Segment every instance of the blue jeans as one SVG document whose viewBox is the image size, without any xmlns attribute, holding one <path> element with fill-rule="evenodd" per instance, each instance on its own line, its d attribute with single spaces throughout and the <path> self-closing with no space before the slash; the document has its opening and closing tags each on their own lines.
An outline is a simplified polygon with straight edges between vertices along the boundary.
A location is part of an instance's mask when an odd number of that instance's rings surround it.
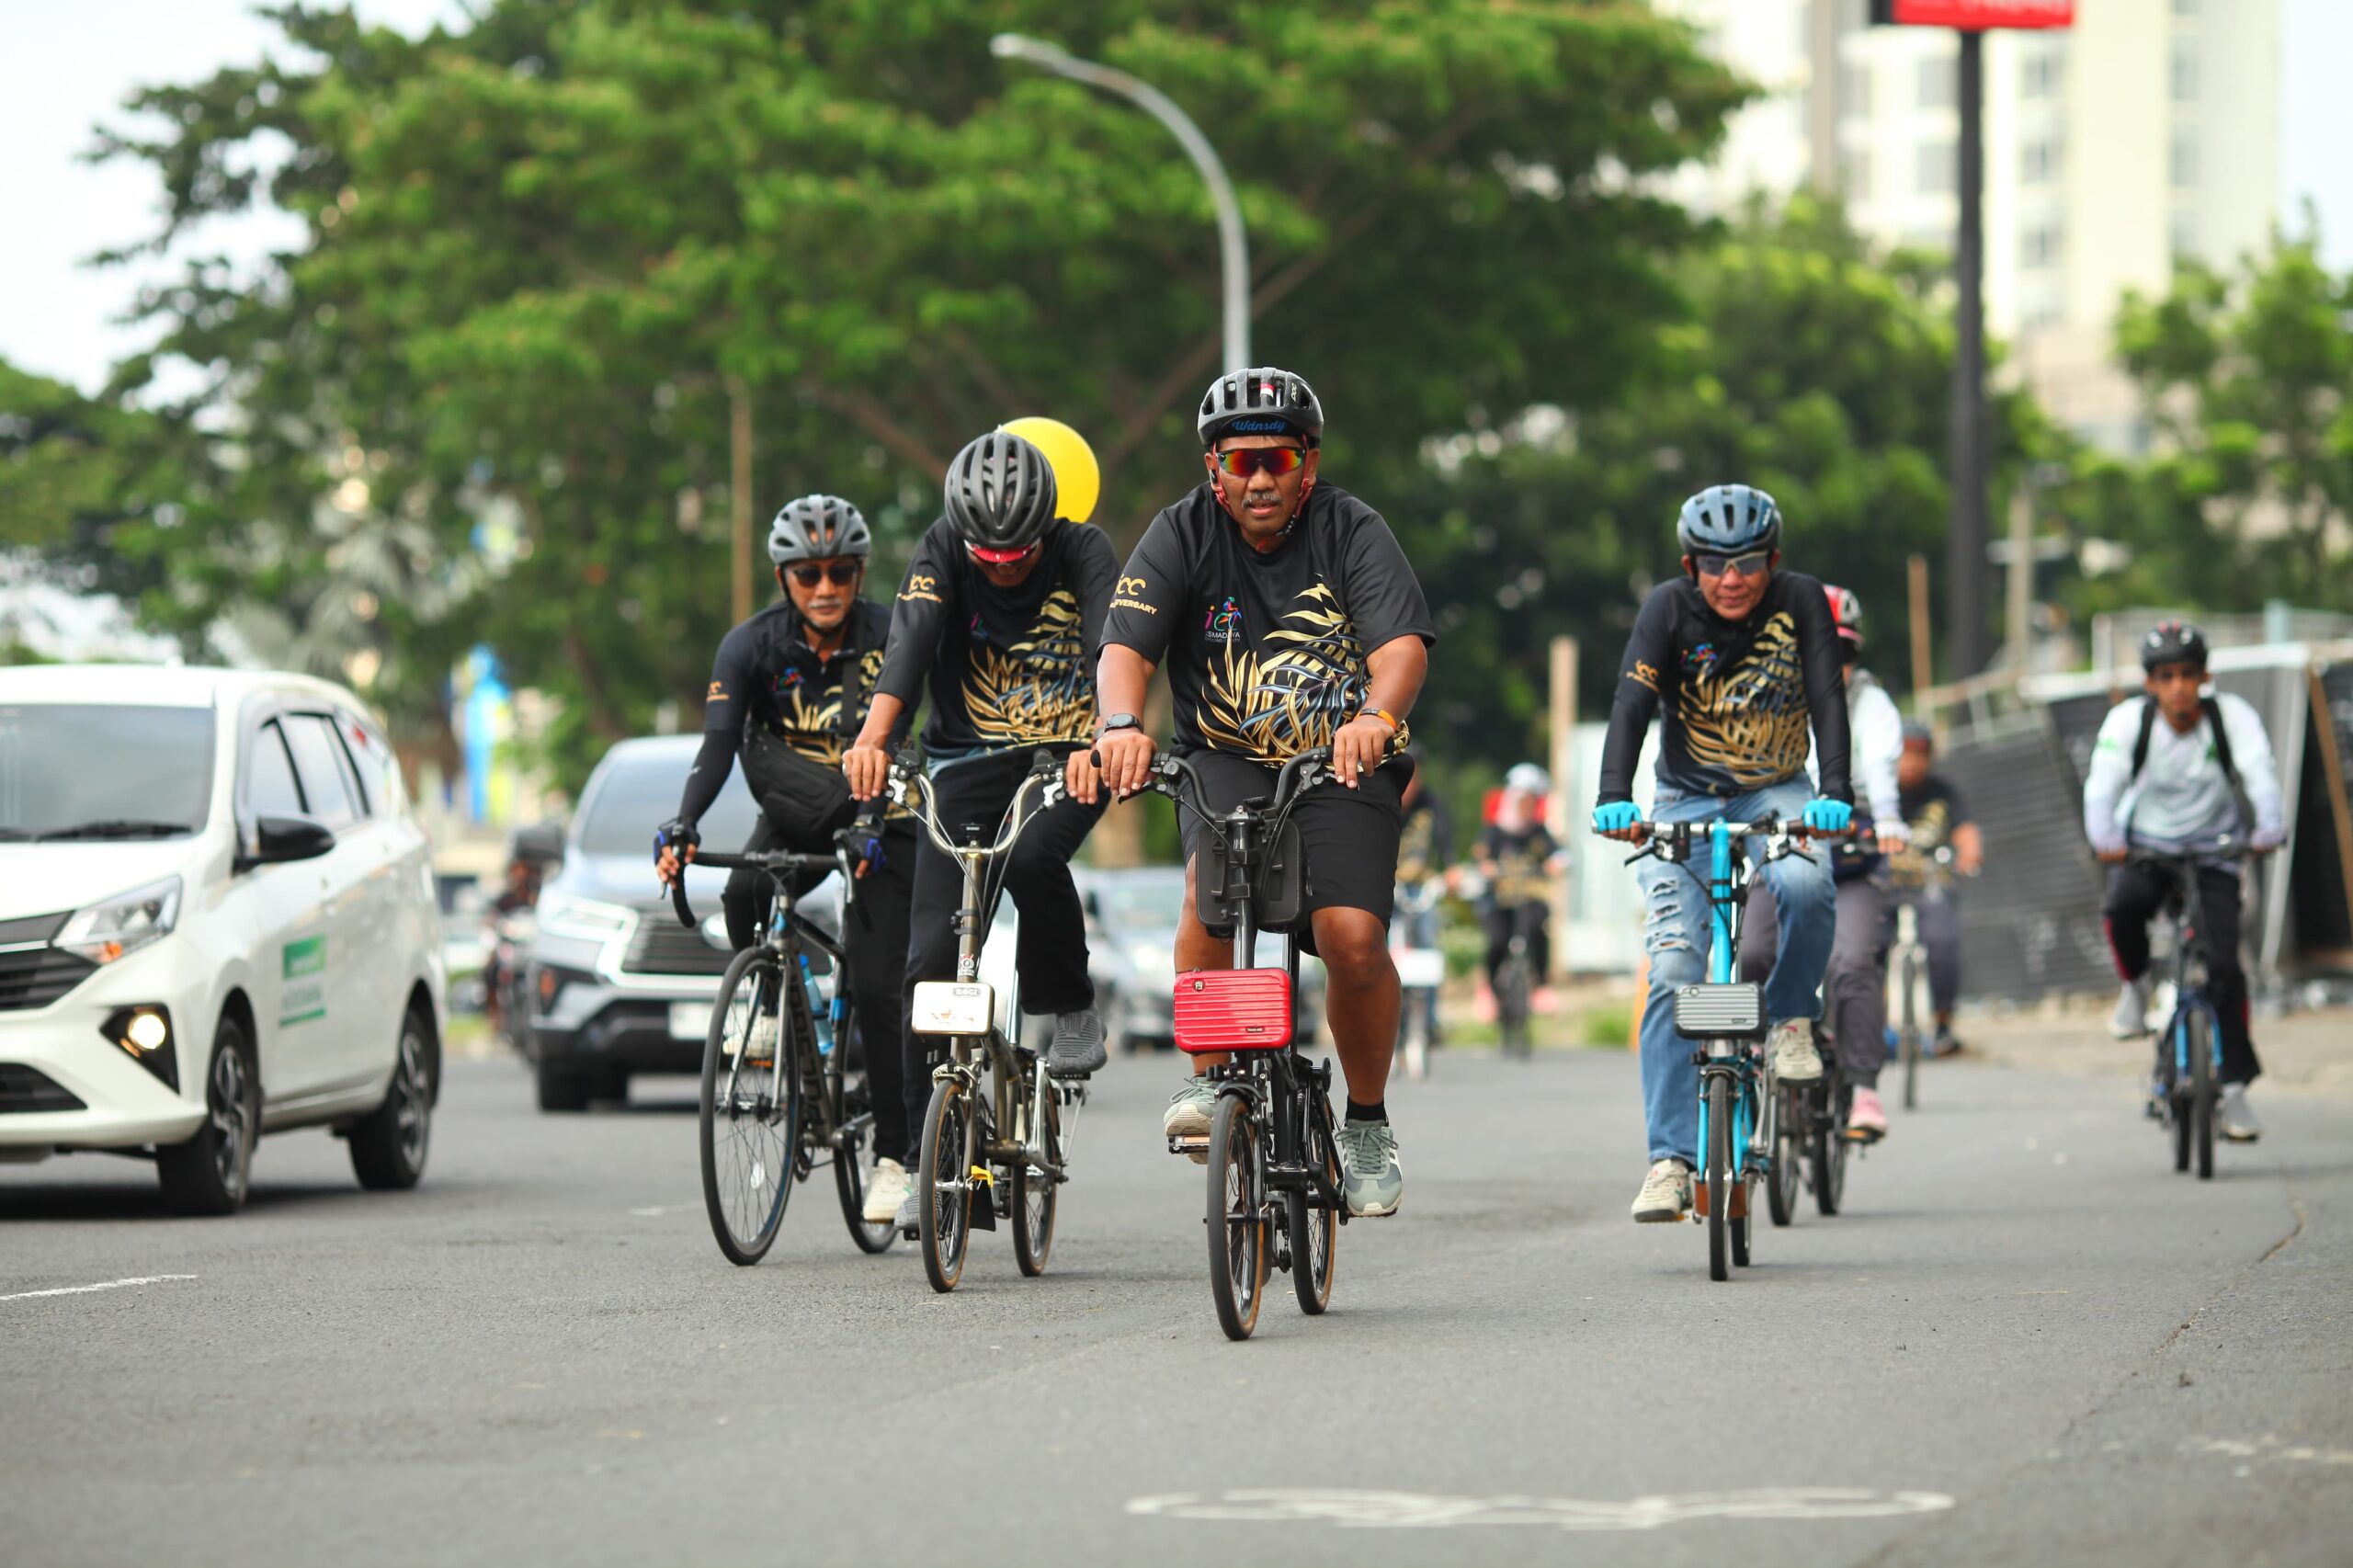
<svg viewBox="0 0 2353 1568">
<path fill-rule="evenodd" d="M 1638 877 L 1646 903 L 1645 948 L 1650 959 L 1649 988 L 1640 1028 L 1640 1058 L 1651 1160 L 1675 1157 L 1698 1165 L 1698 1074 L 1691 1058 L 1695 1044 L 1673 1028 L 1673 996 L 1678 986 L 1708 981 L 1713 922 L 1705 887 L 1709 868 L 1705 854 L 1696 847 L 1691 861 L 1681 866 L 1649 858 L 1639 863 Z M 1835 934 L 1836 888 L 1826 862 L 1790 857 L 1766 866 L 1759 876 L 1774 895 L 1778 915 L 1779 956 L 1764 989 L 1768 1020 L 1814 1019 L 1820 1013 L 1818 992 L 1829 960 Z M 1796 817 L 1814 794 L 1809 780 L 1800 778 L 1728 798 L 1658 790 L 1652 816 L 1656 824 Z M 1764 851 L 1761 838 L 1747 841 L 1753 857 Z"/>
</svg>

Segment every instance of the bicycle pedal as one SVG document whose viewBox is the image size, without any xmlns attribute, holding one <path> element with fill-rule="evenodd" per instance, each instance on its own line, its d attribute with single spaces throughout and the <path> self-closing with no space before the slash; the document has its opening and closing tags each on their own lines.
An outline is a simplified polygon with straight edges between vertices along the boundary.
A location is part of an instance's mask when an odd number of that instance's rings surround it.
<svg viewBox="0 0 2353 1568">
<path fill-rule="evenodd" d="M 1187 1156 L 1198 1164 L 1206 1164 L 1209 1137 L 1205 1135 L 1171 1135 L 1166 1139 L 1169 1153 Z"/>
</svg>

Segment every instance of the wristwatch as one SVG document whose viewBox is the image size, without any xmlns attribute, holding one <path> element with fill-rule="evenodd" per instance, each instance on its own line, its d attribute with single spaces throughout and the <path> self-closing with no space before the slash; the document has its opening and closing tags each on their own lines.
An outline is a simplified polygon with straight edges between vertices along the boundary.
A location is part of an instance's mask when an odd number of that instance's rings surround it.
<svg viewBox="0 0 2353 1568">
<path fill-rule="evenodd" d="M 1140 721 L 1134 713 L 1118 713 L 1106 717 L 1098 731 L 1098 736 L 1117 731 L 1141 729 Z"/>
</svg>

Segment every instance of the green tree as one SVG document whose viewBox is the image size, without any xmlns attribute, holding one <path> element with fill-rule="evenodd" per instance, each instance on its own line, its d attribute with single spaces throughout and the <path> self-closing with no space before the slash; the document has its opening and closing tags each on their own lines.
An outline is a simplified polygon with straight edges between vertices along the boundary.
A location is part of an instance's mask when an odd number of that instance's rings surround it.
<svg viewBox="0 0 2353 1568">
<path fill-rule="evenodd" d="M 409 40 L 306 5 L 272 12 L 300 52 L 133 100 L 161 129 L 112 133 L 105 150 L 152 163 L 165 184 L 168 239 L 216 214 L 267 202 L 302 218 L 306 241 L 258 283 L 236 284 L 209 263 L 147 302 L 165 334 L 160 352 L 217 368 L 200 404 L 233 414 L 242 467 L 190 535 L 222 562 L 222 603 L 246 577 L 255 529 L 271 540 L 274 592 L 384 529 L 408 530 L 416 547 L 382 552 L 415 594 L 376 594 L 388 680 L 418 690 L 467 637 L 488 641 L 515 681 L 557 696 L 567 775 L 669 699 L 692 708 L 726 609 L 729 410 L 741 398 L 755 413 L 758 506 L 820 486 L 858 497 L 901 543 L 933 515 L 938 471 L 963 439 L 1015 414 L 1053 413 L 1088 432 L 1107 467 L 1102 520 L 1122 540 L 1199 474 L 1188 411 L 1217 359 L 1216 274 L 1208 200 L 1189 165 L 1151 120 L 1067 82 L 1008 73 L 986 50 L 997 29 L 1032 30 L 1153 80 L 1196 114 L 1233 166 L 1251 223 L 1257 352 L 1309 372 L 1333 409 L 1335 473 L 1408 473 L 1424 437 L 1540 403 L 1598 406 L 1615 395 L 1676 301 L 1664 265 L 1692 226 L 1642 179 L 1710 152 L 1745 89 L 1699 51 L 1691 29 L 1637 6 L 1563 0 L 1320 0 L 1273 9 L 1186 0 L 1111 0 L 1082 10 L 1038 0 L 497 0 L 463 33 Z"/>
</svg>

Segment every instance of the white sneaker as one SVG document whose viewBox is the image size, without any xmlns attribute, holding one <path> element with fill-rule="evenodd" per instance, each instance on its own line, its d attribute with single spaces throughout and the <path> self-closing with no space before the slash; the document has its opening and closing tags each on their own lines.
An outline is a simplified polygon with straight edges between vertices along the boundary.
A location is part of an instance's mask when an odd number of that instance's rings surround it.
<svg viewBox="0 0 2353 1568">
<path fill-rule="evenodd" d="M 1631 1213 L 1637 1222 L 1670 1222 L 1681 1220 L 1692 1206 L 1692 1177 L 1690 1168 L 1677 1158 L 1660 1159 L 1652 1165 L 1633 1204 Z"/>
<path fill-rule="evenodd" d="M 1772 1027 L 1769 1042 L 1774 1070 L 1779 1078 L 1787 1083 L 1808 1083 L 1817 1081 L 1824 1075 L 1824 1065 L 1813 1041 L 1813 1026 L 1811 1020 L 1785 1019 Z"/>
<path fill-rule="evenodd" d="M 2217 1117 L 2217 1130 L 2225 1140 L 2234 1142 L 2251 1142 L 2258 1140 L 2262 1131 L 2261 1123 L 2247 1103 L 2245 1085 L 2234 1084 L 2223 1086 Z"/>
<path fill-rule="evenodd" d="M 1206 1137 L 1211 1131 L 1216 1102 L 1214 1086 L 1204 1075 L 1189 1077 L 1172 1098 L 1164 1115 L 1164 1137 Z"/>
<path fill-rule="evenodd" d="M 880 1158 L 869 1176 L 864 1197 L 862 1218 L 866 1222 L 878 1224 L 892 1221 L 910 1194 L 911 1179 L 899 1161 Z"/>
<path fill-rule="evenodd" d="M 2111 1035 L 2120 1040 L 2131 1040 L 2149 1034 L 2150 982 L 2145 974 L 2140 981 L 2125 983 L 2120 989 L 2119 1000 L 2109 1025 Z"/>
</svg>

